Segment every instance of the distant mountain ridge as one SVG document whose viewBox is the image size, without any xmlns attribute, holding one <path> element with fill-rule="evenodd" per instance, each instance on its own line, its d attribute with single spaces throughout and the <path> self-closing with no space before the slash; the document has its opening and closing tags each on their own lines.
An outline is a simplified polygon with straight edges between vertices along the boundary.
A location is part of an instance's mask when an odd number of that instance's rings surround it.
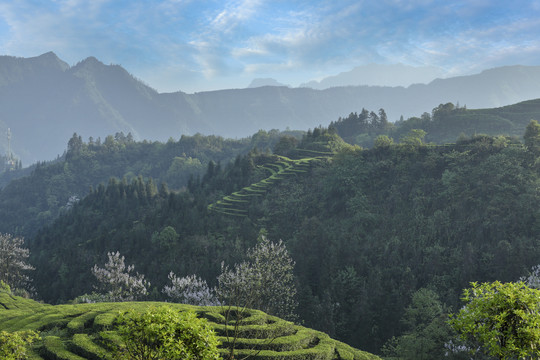
<svg viewBox="0 0 540 360">
<path fill-rule="evenodd" d="M 76 132 L 85 138 L 106 136 L 117 132 L 132 133 L 136 139 L 166 140 L 170 137 L 177 139 L 183 134 L 203 133 L 235 138 L 248 136 L 261 129 L 306 129 L 328 124 L 339 117 L 365 108 L 375 110 L 384 107 L 390 121 L 395 121 L 402 115 L 407 118 L 432 109 L 441 103 L 457 102 L 470 108 L 483 108 L 498 107 L 540 97 L 540 66 L 510 66 L 488 70 L 476 75 L 436 80 L 426 85 L 418 84 L 407 88 L 364 86 L 336 87 L 324 90 L 267 86 L 245 89 L 235 89 L 188 94 L 183 92 L 159 93 L 133 76 L 119 65 L 106 65 L 92 56 L 71 67 L 50 52 L 33 58 L 0 57 L 0 152 L 6 149 L 6 137 L 2 135 L 11 127 L 13 151 L 28 165 L 38 160 L 50 160 L 62 153 L 69 138 Z"/>
<path fill-rule="evenodd" d="M 419 67 L 409 66 L 399 63 L 397 64 L 369 64 L 355 67 L 351 70 L 332 76 L 325 77 L 319 81 L 311 81 L 300 85 L 300 87 L 307 87 L 322 90 L 333 87 L 369 85 L 367 86 L 388 86 L 392 87 L 401 86 L 406 87 L 412 84 L 420 83 L 424 84 L 432 81 L 437 78 L 441 77 L 443 73 L 441 69 L 434 67 L 427 66 Z"/>
</svg>

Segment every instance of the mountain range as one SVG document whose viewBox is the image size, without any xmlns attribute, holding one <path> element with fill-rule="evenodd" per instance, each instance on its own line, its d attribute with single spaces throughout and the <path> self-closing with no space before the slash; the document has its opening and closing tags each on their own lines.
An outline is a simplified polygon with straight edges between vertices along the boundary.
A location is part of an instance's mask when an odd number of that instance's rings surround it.
<svg viewBox="0 0 540 360">
<path fill-rule="evenodd" d="M 385 109 L 390 121 L 418 115 L 442 103 L 457 102 L 470 108 L 497 107 L 540 97 L 540 66 L 509 66 L 486 70 L 480 74 L 435 80 L 427 84 L 417 84 L 406 87 L 361 86 L 334 87 L 323 90 L 269 86 L 204 92 L 189 94 L 180 91 L 173 93 L 160 93 L 135 77 L 119 65 L 105 65 L 93 56 L 71 66 L 51 52 L 32 58 L 0 56 L 0 133 L 6 134 L 8 127 L 12 132 L 11 149 L 26 165 L 41 160 L 50 160 L 63 153 L 67 142 L 75 132 L 85 138 L 102 138 L 118 132 L 131 133 L 135 139 L 166 140 L 171 137 L 177 139 L 183 134 L 212 134 L 235 138 L 249 136 L 260 129 L 307 129 L 326 124 L 352 112 L 358 112 L 365 108 L 371 110 Z M 0 136 L 0 145 L 7 153 L 7 137 Z"/>
<path fill-rule="evenodd" d="M 397 64 L 369 64 L 356 67 L 349 71 L 343 72 L 333 76 L 325 77 L 318 81 L 314 80 L 308 82 L 300 85 L 300 87 L 307 87 L 322 90 L 333 87 L 363 85 L 396 87 L 394 86 L 407 86 L 418 83 L 428 83 L 437 78 L 443 75 L 443 71 L 439 68 L 427 66 L 421 67 L 410 66 L 399 63 Z"/>
</svg>

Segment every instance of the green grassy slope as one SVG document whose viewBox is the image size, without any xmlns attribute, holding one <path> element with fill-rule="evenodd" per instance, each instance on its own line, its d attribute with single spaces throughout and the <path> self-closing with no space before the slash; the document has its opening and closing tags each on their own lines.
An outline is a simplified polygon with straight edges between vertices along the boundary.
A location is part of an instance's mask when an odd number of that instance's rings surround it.
<svg viewBox="0 0 540 360">
<path fill-rule="evenodd" d="M 228 338 L 221 307 L 199 307 L 188 305 L 152 302 L 102 303 L 94 304 L 60 305 L 53 306 L 41 304 L 34 301 L 13 296 L 5 292 L 0 292 L 0 330 L 10 331 L 33 330 L 40 332 L 41 340 L 33 346 L 31 359 L 54 360 L 83 360 L 112 359 L 110 349 L 114 342 L 122 341 L 115 331 L 114 320 L 120 312 L 132 309 L 143 311 L 152 306 L 169 306 L 180 311 L 192 310 L 209 321 L 222 342 L 221 349 L 223 355 L 227 355 Z M 238 357 L 248 355 L 255 359 L 318 359 L 377 360 L 377 356 L 355 349 L 343 343 L 333 340 L 326 334 L 290 323 L 256 310 L 250 310 L 248 316 L 243 320 L 239 330 L 239 337 L 235 351 Z"/>
</svg>

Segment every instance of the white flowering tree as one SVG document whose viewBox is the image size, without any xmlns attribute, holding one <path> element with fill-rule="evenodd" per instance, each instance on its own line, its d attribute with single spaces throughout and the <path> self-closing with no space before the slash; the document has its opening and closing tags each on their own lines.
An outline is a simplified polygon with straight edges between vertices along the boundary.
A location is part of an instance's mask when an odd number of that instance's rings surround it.
<svg viewBox="0 0 540 360">
<path fill-rule="evenodd" d="M 218 279 L 218 294 L 221 301 L 229 305 L 259 309 L 267 313 L 289 320 L 294 320 L 297 303 L 295 299 L 296 295 L 296 289 L 294 281 L 293 270 L 295 264 L 282 241 L 275 243 L 268 240 L 265 236 L 261 236 L 259 243 L 253 248 L 248 250 L 246 261 L 235 265 L 232 269 L 222 264 L 222 272 Z"/>
<path fill-rule="evenodd" d="M 297 304 L 295 299 L 296 291 L 293 274 L 294 262 L 289 255 L 284 244 L 281 240 L 277 243 L 270 242 L 266 237 L 260 236 L 258 244 L 247 252 L 247 260 L 230 268 L 222 263 L 221 273 L 218 277 L 218 283 L 217 294 L 222 305 L 226 328 L 225 336 L 229 345 L 228 359 L 236 359 L 235 349 L 239 334 L 240 325 L 247 314 L 247 309 L 251 308 L 261 310 L 269 314 L 290 320 L 296 319 L 295 311 Z M 279 330 L 272 334 L 266 333 L 265 336 L 269 344 L 279 335 Z M 262 348 L 252 348 L 250 353 L 247 357 L 257 355 L 261 350 Z"/>
<path fill-rule="evenodd" d="M 535 265 L 537 266 L 533 266 L 529 275 L 525 277 L 521 277 L 519 280 L 525 283 L 528 287 L 536 289 L 540 289 L 540 265 Z"/>
<path fill-rule="evenodd" d="M 173 272 L 169 272 L 168 278 L 170 281 L 171 285 L 166 285 L 163 290 L 163 293 L 168 296 L 171 300 L 175 302 L 200 306 L 211 306 L 220 305 L 216 297 L 214 290 L 207 285 L 206 281 L 195 275 L 191 275 L 179 278 Z"/>
<path fill-rule="evenodd" d="M 26 272 L 30 270 L 34 270 L 34 268 L 26 262 L 29 256 L 29 250 L 23 247 L 24 241 L 23 237 L 14 237 L 9 234 L 0 234 L 0 280 L 11 287 L 23 289 L 29 287 L 30 279 Z"/>
<path fill-rule="evenodd" d="M 108 261 L 102 269 L 96 265 L 91 269 L 99 284 L 96 289 L 102 296 L 103 301 L 121 302 L 139 300 L 148 294 L 148 290 L 150 283 L 144 279 L 144 275 L 137 273 L 133 275 L 134 265 L 125 266 L 125 257 L 118 252 L 108 252 Z"/>
</svg>

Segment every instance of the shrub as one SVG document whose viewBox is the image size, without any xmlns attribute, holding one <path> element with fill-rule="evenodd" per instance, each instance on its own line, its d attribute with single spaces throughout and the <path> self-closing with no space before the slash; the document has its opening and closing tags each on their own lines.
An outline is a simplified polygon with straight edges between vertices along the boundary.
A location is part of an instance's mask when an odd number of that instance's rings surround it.
<svg viewBox="0 0 540 360">
<path fill-rule="evenodd" d="M 23 331 L 11 333 L 4 331 L 0 331 L 0 358 L 4 360 L 21 360 L 27 358 L 27 346 L 40 337 L 38 335 L 35 331 Z"/>
<path fill-rule="evenodd" d="M 125 344 L 117 349 L 116 353 L 119 359 L 170 359 L 219 360 L 218 345 L 219 343 L 213 331 L 205 319 L 199 319 L 194 312 L 180 312 L 167 307 L 159 308 L 151 308 L 145 312 L 141 313 L 130 310 L 120 315 L 117 321 L 119 325 L 118 331 L 122 337 Z"/>
</svg>

